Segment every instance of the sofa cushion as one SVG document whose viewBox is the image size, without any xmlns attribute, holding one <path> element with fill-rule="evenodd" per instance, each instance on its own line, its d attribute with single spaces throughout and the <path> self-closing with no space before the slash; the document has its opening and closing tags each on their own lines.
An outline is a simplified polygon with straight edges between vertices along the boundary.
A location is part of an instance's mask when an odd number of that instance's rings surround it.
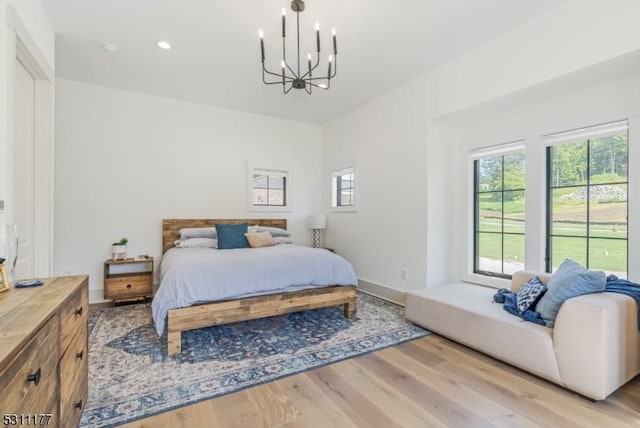
<svg viewBox="0 0 640 428">
<path fill-rule="evenodd" d="M 589 270 L 574 261 L 569 259 L 565 259 L 548 281 L 547 286 L 548 290 L 538 303 L 536 308 L 549 327 L 553 327 L 559 310 L 563 303 L 568 299 L 586 294 L 604 291 L 606 284 L 606 276 L 604 272 Z"/>
<path fill-rule="evenodd" d="M 531 323 L 527 323 L 503 310 L 502 305 L 491 302 L 496 289 L 465 283 L 455 283 L 436 287 L 407 291 L 406 304 L 406 317 L 413 322 L 441 335 L 479 350 L 555 382 L 559 382 L 559 372 L 553 346 L 552 329 Z"/>
</svg>

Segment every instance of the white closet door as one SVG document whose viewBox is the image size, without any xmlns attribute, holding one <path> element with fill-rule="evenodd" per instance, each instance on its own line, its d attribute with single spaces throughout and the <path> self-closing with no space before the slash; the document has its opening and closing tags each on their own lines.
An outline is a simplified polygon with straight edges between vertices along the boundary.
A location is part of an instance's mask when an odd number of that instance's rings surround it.
<svg viewBox="0 0 640 428">
<path fill-rule="evenodd" d="M 19 246 L 15 275 L 17 279 L 30 277 L 34 276 L 34 252 L 35 176 L 34 164 L 35 96 L 35 79 L 17 58 L 16 61 L 16 75 L 14 80 L 13 139 L 13 177 L 12 181 L 13 221 L 18 226 Z"/>
</svg>

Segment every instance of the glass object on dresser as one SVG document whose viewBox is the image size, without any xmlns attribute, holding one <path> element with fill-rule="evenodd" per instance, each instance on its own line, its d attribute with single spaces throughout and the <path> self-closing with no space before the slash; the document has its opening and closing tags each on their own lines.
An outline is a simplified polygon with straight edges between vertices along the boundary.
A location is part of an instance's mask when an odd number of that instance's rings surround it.
<svg viewBox="0 0 640 428">
<path fill-rule="evenodd" d="M 13 224 L 0 225 L 0 258 L 5 259 L 4 263 L 9 285 L 13 284 L 15 281 L 15 269 L 18 253 L 18 234 L 17 225 Z"/>
</svg>

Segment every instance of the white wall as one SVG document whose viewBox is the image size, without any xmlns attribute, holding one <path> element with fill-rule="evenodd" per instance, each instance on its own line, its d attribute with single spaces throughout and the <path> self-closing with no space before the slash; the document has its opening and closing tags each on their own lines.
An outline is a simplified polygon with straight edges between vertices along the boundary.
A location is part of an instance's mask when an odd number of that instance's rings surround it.
<svg viewBox="0 0 640 428">
<path fill-rule="evenodd" d="M 0 0 L 0 172 L 0 200 L 6 200 L 8 189 L 11 185 L 8 173 L 9 169 L 7 153 L 8 101 L 8 77 L 9 67 L 13 67 L 12 59 L 8 58 L 7 19 L 7 4 L 11 5 L 31 36 L 53 71 L 55 63 L 55 56 L 54 49 L 55 37 L 53 29 L 43 9 L 39 0 Z M 5 223 L 5 213 L 0 210 L 0 224 Z M 5 203 L 5 210 L 11 210 L 10 206 Z"/>
<path fill-rule="evenodd" d="M 550 12 L 479 48 L 324 126 L 324 209 L 328 211 L 329 188 L 327 178 L 331 166 L 346 156 L 358 159 L 359 212 L 355 213 L 330 213 L 328 221 L 327 244 L 352 260 L 360 278 L 399 291 L 440 284 L 460 277 L 458 260 L 462 255 L 459 213 L 459 161 L 456 147 L 459 135 L 465 133 L 464 124 L 435 121 L 445 116 L 499 99 L 507 99 L 506 107 L 495 111 L 496 115 L 521 107 L 520 103 L 540 97 L 533 96 L 510 99 L 513 95 L 534 91 L 536 87 L 640 49 L 640 28 L 634 21 L 640 13 L 640 3 L 632 0 L 599 1 L 568 0 Z M 574 85 L 571 80 L 552 86 L 551 95 L 561 94 Z M 401 268 L 409 269 L 409 280 L 400 280 Z"/>
<path fill-rule="evenodd" d="M 321 210 L 321 127 L 295 122 L 59 79 L 56 86 L 56 157 L 55 274 L 86 273 L 90 275 L 90 290 L 102 290 L 102 262 L 110 256 L 110 244 L 124 236 L 129 238 L 129 255 L 148 254 L 158 257 L 161 252 L 161 219 L 166 218 L 287 218 L 295 241 L 307 245 L 311 244 L 311 233 L 305 227 L 306 217 Z M 248 159 L 287 162 L 292 170 L 293 211 L 281 213 L 247 212 L 247 163 Z"/>
</svg>

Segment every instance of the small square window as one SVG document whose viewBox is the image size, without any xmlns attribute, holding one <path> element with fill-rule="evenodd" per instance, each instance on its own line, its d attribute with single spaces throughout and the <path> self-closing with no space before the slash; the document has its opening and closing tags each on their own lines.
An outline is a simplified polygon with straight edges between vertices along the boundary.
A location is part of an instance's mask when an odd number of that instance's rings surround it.
<svg viewBox="0 0 640 428">
<path fill-rule="evenodd" d="M 249 211 L 286 211 L 291 210 L 290 197 L 290 189 L 291 185 L 290 181 L 291 175 L 290 171 L 283 169 L 260 168 L 251 166 L 249 168 Z"/>
</svg>

